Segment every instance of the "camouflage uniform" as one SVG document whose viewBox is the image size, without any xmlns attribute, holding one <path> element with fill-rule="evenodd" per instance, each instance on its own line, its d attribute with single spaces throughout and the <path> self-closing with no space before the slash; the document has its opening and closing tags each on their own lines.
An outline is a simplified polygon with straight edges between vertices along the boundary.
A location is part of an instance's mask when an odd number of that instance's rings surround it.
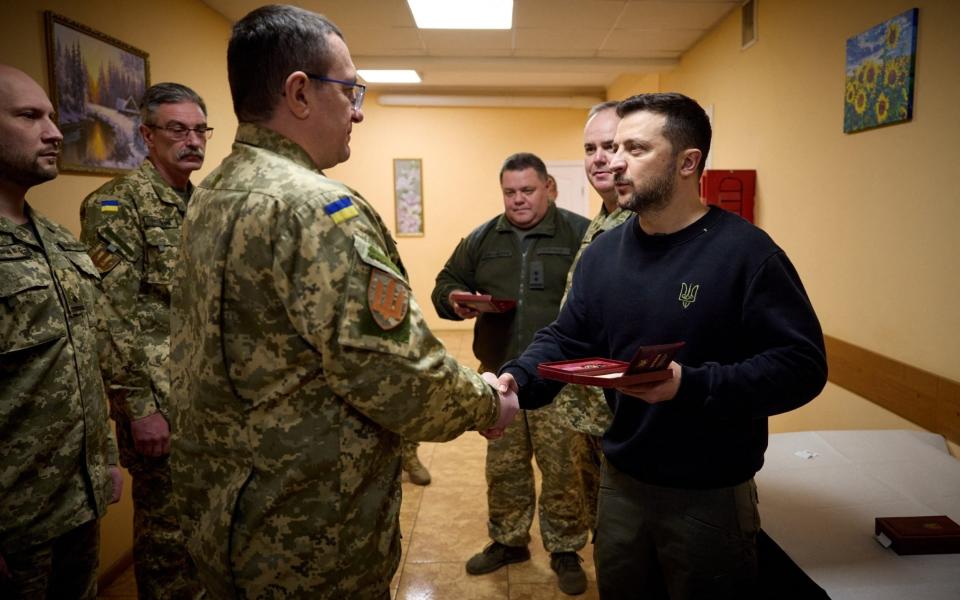
<svg viewBox="0 0 960 600">
<path fill-rule="evenodd" d="M 435 307 L 442 318 L 459 320 L 448 300 L 449 293 L 457 289 L 480 292 L 518 300 L 517 309 L 508 313 L 483 313 L 476 321 L 473 349 L 484 370 L 496 371 L 500 365 L 522 353 L 537 331 L 555 320 L 575 250 L 580 243 L 588 222 L 582 217 L 551 205 L 544 217 L 536 226 L 523 232 L 528 241 L 520 241 L 513 227 L 503 214 L 478 227 L 460 243 L 438 276 L 432 296 Z M 553 405 L 533 411 L 521 411 L 499 439 L 488 441 L 486 471 L 490 538 L 504 545 L 516 547 L 527 545 L 537 500 L 532 462 L 534 455 L 542 476 L 539 515 L 542 543 L 550 553 L 576 551 L 585 546 L 589 526 L 579 476 L 579 465 L 589 459 L 584 439 L 564 424 Z"/>
<path fill-rule="evenodd" d="M 577 385 L 566 385 L 557 396 L 552 404 L 560 417 L 570 428 L 583 434 L 583 438 L 589 449 L 588 453 L 580 455 L 580 474 L 583 482 L 585 509 L 592 524 L 596 522 L 597 503 L 603 460 L 601 441 L 602 436 L 612 421 L 612 415 L 600 388 Z M 628 219 L 633 213 L 618 207 L 609 213 L 602 204 L 600 210 L 591 222 L 584 236 L 567 278 L 563 301 L 565 302 L 571 286 L 574 272 L 584 250 L 602 233 L 620 225 Z"/>
<path fill-rule="evenodd" d="M 172 391 L 170 409 L 174 434 L 171 469 L 190 549 L 207 590 L 216 598 L 381 598 L 389 595 L 389 582 L 399 562 L 400 439 L 446 441 L 471 428 L 484 429 L 495 424 L 499 410 L 495 391 L 475 373 L 457 364 L 427 328 L 409 286 L 394 243 L 374 209 L 354 191 L 318 172 L 303 148 L 274 132 L 243 122 L 230 155 L 195 191 L 184 225 L 172 303 Z"/>
<path fill-rule="evenodd" d="M 56 538 L 61 538 L 104 515 L 113 490 L 108 465 L 116 463 L 116 448 L 109 425 L 103 387 L 98 367 L 92 314 L 97 297 L 99 276 L 81 244 L 67 230 L 25 207 L 31 223 L 19 226 L 0 216 L 0 552 L 12 566 L 30 562 L 34 556 L 50 554 L 42 548 Z M 83 550 L 93 556 L 74 556 L 73 562 L 95 565 L 83 589 L 73 590 L 79 597 L 94 597 L 97 544 Z M 59 573 L 56 569 L 32 588 L 13 591 L 0 585 L 0 596 L 37 597 L 48 581 L 53 585 Z"/>
<path fill-rule="evenodd" d="M 81 209 L 82 239 L 101 274 L 104 294 L 98 306 L 99 327 L 103 343 L 100 352 L 105 384 L 117 430 L 121 463 L 133 475 L 134 527 L 134 564 L 140 598 L 191 598 L 200 593 L 194 568 L 186 549 L 172 500 L 168 457 L 147 457 L 134 450 L 130 421 L 165 411 L 169 396 L 169 315 L 170 285 L 178 251 L 181 225 L 186 208 L 185 201 L 164 179 L 148 159 L 136 170 L 109 182 L 85 198 Z"/>
</svg>

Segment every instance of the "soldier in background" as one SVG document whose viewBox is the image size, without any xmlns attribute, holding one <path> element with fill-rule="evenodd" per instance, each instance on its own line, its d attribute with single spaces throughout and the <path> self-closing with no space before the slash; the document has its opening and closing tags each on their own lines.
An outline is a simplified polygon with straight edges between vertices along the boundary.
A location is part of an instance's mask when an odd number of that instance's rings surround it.
<svg viewBox="0 0 960 600">
<path fill-rule="evenodd" d="M 171 308 L 173 478 L 189 546 L 202 580 L 213 597 L 344 599 L 389 598 L 389 585 L 400 559 L 401 440 L 448 440 L 468 429 L 502 429 L 515 413 L 515 397 L 498 398 L 498 392 L 476 373 L 459 365 L 429 331 L 412 293 L 394 242 L 376 211 L 354 190 L 323 175 L 322 171 L 348 159 L 351 126 L 362 121 L 363 90 L 340 30 L 322 16 L 293 6 L 259 7 L 235 24 L 228 48 L 229 82 L 239 126 L 231 155 L 197 187 L 185 220 Z"/>
<path fill-rule="evenodd" d="M 585 249 L 601 234 L 619 225 L 628 219 L 633 213 L 618 206 L 618 197 L 611 165 L 615 152 L 614 138 L 620 119 L 616 112 L 618 101 L 608 101 L 596 105 L 589 111 L 584 130 L 584 166 L 589 182 L 602 199 L 600 210 L 590 223 L 568 274 L 564 302 L 572 283 L 574 271 Z M 603 457 L 601 442 L 602 435 L 612 420 L 612 415 L 600 388 L 577 385 L 566 385 L 554 400 L 555 411 L 573 429 L 582 433 L 591 452 L 582 456 L 581 473 L 584 483 L 585 510 L 590 517 L 591 524 L 596 522 L 597 503 Z"/>
<path fill-rule="evenodd" d="M 28 189 L 58 176 L 57 160 L 63 139 L 53 120 L 53 107 L 41 87 L 21 70 L 0 64 L 0 597 L 7 599 L 66 598 L 95 599 L 99 555 L 99 520 L 106 512 L 106 504 L 118 501 L 122 487 L 97 358 L 93 317 L 99 277 L 82 244 L 65 229 L 32 210 L 24 199 Z"/>
<path fill-rule="evenodd" d="M 492 370 L 523 352 L 537 330 L 556 319 L 569 269 L 588 223 L 587 219 L 558 207 L 549 199 L 556 196 L 557 187 L 539 156 L 519 152 L 505 159 L 499 175 L 505 212 L 478 227 L 460 242 L 436 279 L 432 300 L 440 318 L 455 320 L 477 317 L 472 348 L 483 370 Z M 577 551 L 585 545 L 590 524 L 586 518 L 579 469 L 587 450 L 584 440 L 549 410 L 523 414 L 507 428 L 502 438 L 489 441 L 486 458 L 490 545 L 467 561 L 465 570 L 472 575 L 488 574 L 508 564 L 529 560 L 529 533 L 537 503 L 534 474 L 531 462 L 534 456 L 542 475 L 539 516 L 543 546 L 551 555 L 551 568 L 556 572 L 561 592 L 580 595 L 586 588 L 586 578 Z M 517 307 L 508 313 L 480 313 L 453 300 L 452 294 L 467 292 L 517 300 Z"/>
<path fill-rule="evenodd" d="M 192 89 L 176 83 L 159 83 L 147 89 L 140 104 L 142 122 L 139 129 L 148 149 L 148 157 L 138 169 L 108 182 L 85 198 L 81 209 L 82 239 L 102 278 L 103 295 L 98 306 L 101 340 L 100 355 L 106 390 L 117 427 L 121 463 L 133 476 L 134 528 L 134 566 L 140 599 L 195 597 L 199 592 L 195 570 L 186 548 L 172 501 L 169 465 L 170 430 L 165 414 L 169 401 L 169 317 L 170 287 L 179 246 L 181 224 L 193 187 L 188 177 L 203 164 L 206 142 L 213 130 L 207 124 L 205 103 Z"/>
</svg>

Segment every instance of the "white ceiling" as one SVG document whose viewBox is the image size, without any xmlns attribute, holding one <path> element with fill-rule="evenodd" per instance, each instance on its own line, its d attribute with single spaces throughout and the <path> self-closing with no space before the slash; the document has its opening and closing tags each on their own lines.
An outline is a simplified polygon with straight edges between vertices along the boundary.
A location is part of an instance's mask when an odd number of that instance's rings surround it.
<svg viewBox="0 0 960 600">
<path fill-rule="evenodd" d="M 604 89 L 622 74 L 645 74 L 669 70 L 677 65 L 680 56 L 743 0 L 515 0 L 513 29 L 500 31 L 452 30 L 418 30 L 405 0 L 303 0 L 291 3 L 326 15 L 342 30 L 357 68 L 416 68 L 424 82 L 417 86 L 389 84 L 371 85 L 371 90 L 440 93 L 446 92 L 491 93 L 603 95 Z M 225 17 L 232 23 L 265 2 L 258 0 L 202 0 Z"/>
</svg>

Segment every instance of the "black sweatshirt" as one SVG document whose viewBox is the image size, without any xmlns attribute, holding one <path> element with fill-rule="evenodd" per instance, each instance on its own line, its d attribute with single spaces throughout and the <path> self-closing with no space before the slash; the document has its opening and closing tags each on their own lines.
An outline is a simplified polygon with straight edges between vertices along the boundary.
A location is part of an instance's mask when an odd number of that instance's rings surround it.
<svg viewBox="0 0 960 600">
<path fill-rule="evenodd" d="M 538 378 L 536 368 L 540 362 L 602 356 L 628 361 L 639 346 L 681 341 L 687 342 L 674 359 L 683 366 L 680 387 L 675 399 L 653 405 L 608 389 L 605 395 L 615 417 L 602 442 L 607 459 L 618 469 L 646 483 L 681 488 L 711 488 L 735 485 L 752 477 L 761 468 L 767 441 L 767 417 L 797 408 L 813 399 L 825 386 L 827 370 L 822 330 L 796 271 L 783 251 L 763 231 L 727 211 L 711 207 L 707 214 L 683 230 L 669 235 L 646 235 L 634 215 L 622 225 L 599 236 L 584 253 L 576 271 L 568 299 L 556 321 L 539 332 L 521 357 L 506 364 L 500 372 L 510 372 L 521 386 L 520 406 L 530 410 L 550 403 L 563 384 Z"/>
</svg>

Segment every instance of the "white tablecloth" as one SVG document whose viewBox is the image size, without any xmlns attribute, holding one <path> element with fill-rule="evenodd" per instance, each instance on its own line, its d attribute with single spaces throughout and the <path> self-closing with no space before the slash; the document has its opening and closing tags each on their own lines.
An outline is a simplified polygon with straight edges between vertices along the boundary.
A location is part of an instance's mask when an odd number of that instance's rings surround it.
<svg viewBox="0 0 960 600">
<path fill-rule="evenodd" d="M 772 434 L 763 469 L 757 476 L 762 527 L 801 568 L 835 600 L 960 600 L 960 554 L 901 556 L 879 544 L 874 537 L 874 517 L 945 514 L 960 524 L 960 461 L 950 456 L 941 435 L 900 430 L 872 431 L 822 431 Z"/>
</svg>

